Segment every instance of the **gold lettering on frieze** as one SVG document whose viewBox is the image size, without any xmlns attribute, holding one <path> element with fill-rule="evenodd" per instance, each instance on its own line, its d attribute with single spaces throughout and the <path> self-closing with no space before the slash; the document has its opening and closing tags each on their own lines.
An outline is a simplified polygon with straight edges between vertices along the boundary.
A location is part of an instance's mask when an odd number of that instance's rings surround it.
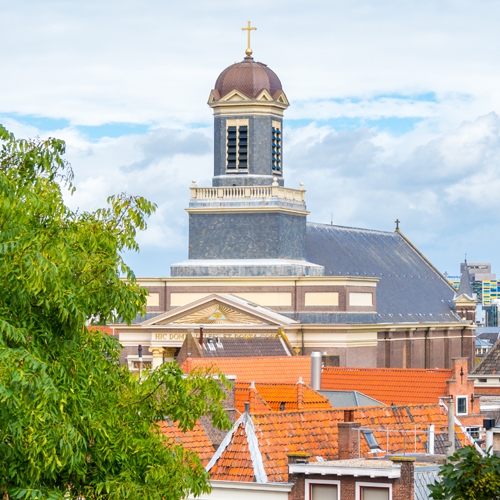
<svg viewBox="0 0 500 500">
<path fill-rule="evenodd" d="M 218 334 L 205 334 L 204 337 L 207 338 L 233 339 L 247 339 L 260 338 L 275 339 L 281 337 L 280 333 L 223 333 Z M 198 334 L 195 338 L 199 338 Z"/>
<path fill-rule="evenodd" d="M 184 340 L 186 336 L 186 334 L 184 333 L 173 333 L 169 334 L 169 339 L 172 340 Z"/>
<path fill-rule="evenodd" d="M 166 334 L 159 333 L 155 333 L 154 336 L 154 340 L 166 340 L 167 337 Z"/>
</svg>

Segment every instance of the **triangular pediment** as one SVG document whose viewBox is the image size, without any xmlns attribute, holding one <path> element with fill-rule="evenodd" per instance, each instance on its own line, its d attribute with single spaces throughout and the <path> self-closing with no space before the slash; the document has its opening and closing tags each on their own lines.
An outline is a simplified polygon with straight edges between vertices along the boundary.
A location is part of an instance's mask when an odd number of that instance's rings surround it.
<svg viewBox="0 0 500 500">
<path fill-rule="evenodd" d="M 297 322 L 276 312 L 254 304 L 239 297 L 219 294 L 212 294 L 201 299 L 159 315 L 142 323 L 141 326 L 192 325 L 261 325 L 280 326 Z"/>
<path fill-rule="evenodd" d="M 265 89 L 263 89 L 259 94 L 257 97 L 257 100 L 266 101 L 272 101 L 273 99 L 269 92 Z"/>
<path fill-rule="evenodd" d="M 235 89 L 227 94 L 221 99 L 220 100 L 221 102 L 236 101 L 248 101 L 251 99 L 243 93 L 238 90 Z"/>
<path fill-rule="evenodd" d="M 282 90 L 277 90 L 273 95 L 274 100 L 286 105 L 287 106 L 289 106 L 289 102 L 285 94 Z"/>
<path fill-rule="evenodd" d="M 466 294 L 460 294 L 462 295 L 455 296 L 454 300 L 455 304 L 460 305 L 475 305 L 477 301 L 475 297 L 470 297 Z"/>
<path fill-rule="evenodd" d="M 259 325 L 267 324 L 255 317 L 254 317 L 237 310 L 215 300 L 214 302 L 199 310 L 193 311 L 184 315 L 170 323 L 176 324 L 201 324 L 205 325 L 216 324 L 222 325 L 233 324 L 246 325 L 250 324 Z"/>
<path fill-rule="evenodd" d="M 213 89 L 210 93 L 208 101 L 208 104 L 210 104 L 220 99 L 220 93 L 217 89 Z"/>
</svg>

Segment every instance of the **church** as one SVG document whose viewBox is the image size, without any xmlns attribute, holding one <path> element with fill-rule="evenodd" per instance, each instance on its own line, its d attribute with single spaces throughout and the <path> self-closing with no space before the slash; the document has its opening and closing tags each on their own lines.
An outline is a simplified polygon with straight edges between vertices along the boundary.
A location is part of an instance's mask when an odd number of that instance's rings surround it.
<svg viewBox="0 0 500 500">
<path fill-rule="evenodd" d="M 284 134 L 283 119 L 289 103 L 279 78 L 267 65 L 254 60 L 249 40 L 244 59 L 224 69 L 217 78 L 207 100 L 214 117 L 214 158 L 212 186 L 199 186 L 194 179 L 189 187 L 189 237 L 188 260 L 171 265 L 171 277 L 138 278 L 139 283 L 149 291 L 146 315 L 130 325 L 113 325 L 123 347 L 123 359 L 133 370 L 137 363 L 137 345 L 144 346 L 144 361 L 154 366 L 175 358 L 188 335 L 217 339 L 256 338 L 285 338 L 295 354 L 307 354 L 319 349 L 341 366 L 423 368 L 451 368 L 453 357 L 467 357 L 473 367 L 475 338 L 474 317 L 460 315 L 456 312 L 475 306 L 466 294 L 458 296 L 446 279 L 401 232 L 398 220 L 394 232 L 320 224 L 308 221 L 305 188 L 301 183 L 297 190 L 286 186 L 283 154 Z"/>
</svg>

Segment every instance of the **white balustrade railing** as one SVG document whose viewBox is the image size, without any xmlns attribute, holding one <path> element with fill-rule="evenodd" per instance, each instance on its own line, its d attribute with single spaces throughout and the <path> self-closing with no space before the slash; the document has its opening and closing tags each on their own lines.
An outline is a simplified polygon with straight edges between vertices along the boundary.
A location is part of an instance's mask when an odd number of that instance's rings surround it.
<svg viewBox="0 0 500 500">
<path fill-rule="evenodd" d="M 199 187 L 193 182 L 190 188 L 190 196 L 195 199 L 211 201 L 220 201 L 224 199 L 228 200 L 233 199 L 254 199 L 277 198 L 284 200 L 288 200 L 301 202 L 305 201 L 305 191 L 302 184 L 299 190 L 282 187 L 275 184 L 271 186 L 239 186 L 211 187 L 207 188 L 203 187 Z"/>
</svg>

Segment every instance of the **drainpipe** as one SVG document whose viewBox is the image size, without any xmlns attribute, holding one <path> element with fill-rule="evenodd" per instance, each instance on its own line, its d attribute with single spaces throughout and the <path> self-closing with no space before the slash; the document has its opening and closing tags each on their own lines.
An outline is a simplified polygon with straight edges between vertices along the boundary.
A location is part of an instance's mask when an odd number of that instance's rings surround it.
<svg viewBox="0 0 500 500">
<path fill-rule="evenodd" d="M 454 401 L 452 396 L 450 396 L 448 402 L 448 434 L 447 451 L 446 455 L 449 457 L 455 453 L 455 438 L 454 405 Z"/>
<path fill-rule="evenodd" d="M 428 429 L 428 446 L 427 453 L 431 455 L 435 454 L 435 428 L 434 424 L 431 424 Z"/>
</svg>

